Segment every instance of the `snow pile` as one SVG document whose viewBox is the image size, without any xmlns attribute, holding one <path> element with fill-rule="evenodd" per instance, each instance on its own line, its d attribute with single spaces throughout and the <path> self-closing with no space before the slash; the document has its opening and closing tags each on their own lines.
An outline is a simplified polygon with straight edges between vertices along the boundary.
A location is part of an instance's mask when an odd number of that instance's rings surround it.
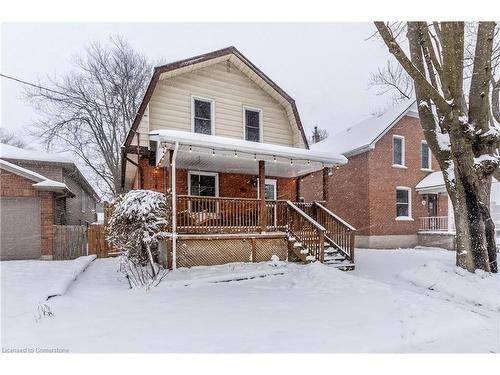
<svg viewBox="0 0 500 375">
<path fill-rule="evenodd" d="M 479 306 L 483 306 L 494 311 L 500 311 L 500 275 L 496 274 L 489 274 L 479 270 L 475 273 L 471 273 L 459 267 L 448 266 L 438 261 L 430 261 L 421 266 L 404 271 L 399 274 L 400 278 L 420 287 L 423 287 L 434 292 L 444 294 L 454 299 Z"/>
<path fill-rule="evenodd" d="M 47 289 L 43 291 L 43 295 L 41 297 L 45 300 L 55 296 L 59 296 L 64 295 L 73 281 L 77 279 L 80 274 L 85 270 L 92 261 L 96 259 L 96 255 L 90 255 L 86 256 L 82 256 L 73 260 L 68 263 L 67 267 L 63 268 L 58 274 L 56 278 L 52 279 L 52 281 L 49 285 Z"/>
<path fill-rule="evenodd" d="M 49 162 L 70 163 L 74 162 L 68 157 L 68 153 L 50 153 L 38 150 L 25 149 L 2 143 L 0 143 L 0 158 L 9 159 L 24 160 L 45 161 Z"/>
</svg>

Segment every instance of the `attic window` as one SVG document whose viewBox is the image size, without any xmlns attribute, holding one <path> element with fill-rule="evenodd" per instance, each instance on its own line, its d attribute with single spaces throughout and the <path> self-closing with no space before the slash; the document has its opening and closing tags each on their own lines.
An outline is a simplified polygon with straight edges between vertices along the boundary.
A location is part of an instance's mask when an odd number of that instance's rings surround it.
<svg viewBox="0 0 500 375">
<path fill-rule="evenodd" d="M 192 111 L 193 117 L 192 122 L 193 128 L 192 130 L 196 133 L 211 135 L 213 132 L 213 122 L 214 105 L 213 100 L 209 99 L 201 98 L 197 97 L 193 97 L 192 102 Z"/>
<path fill-rule="evenodd" d="M 245 136 L 245 140 L 249 141 L 258 142 L 262 142 L 262 110 L 258 109 L 248 108 L 244 108 L 244 114 Z"/>
</svg>

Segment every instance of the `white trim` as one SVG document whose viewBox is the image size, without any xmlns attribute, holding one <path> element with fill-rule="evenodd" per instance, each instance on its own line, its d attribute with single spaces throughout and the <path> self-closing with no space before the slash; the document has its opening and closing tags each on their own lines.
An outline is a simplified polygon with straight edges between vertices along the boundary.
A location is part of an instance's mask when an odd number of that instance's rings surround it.
<svg viewBox="0 0 500 375">
<path fill-rule="evenodd" d="M 208 102 L 211 104 L 211 134 L 209 135 L 215 135 L 215 99 L 198 95 L 191 95 L 191 132 L 195 133 L 194 126 L 194 119 L 195 115 L 194 104 L 195 100 L 201 101 Z"/>
<path fill-rule="evenodd" d="M 375 144 L 396 124 L 406 115 L 411 111 L 412 111 L 412 106 L 416 104 L 416 100 L 413 100 L 404 111 L 402 111 L 400 115 L 387 126 L 374 140 L 364 147 L 369 146 L 373 146 L 373 148 L 375 148 Z"/>
<path fill-rule="evenodd" d="M 392 140 L 392 152 L 393 168 L 394 166 L 401 167 L 405 167 L 405 137 L 400 135 L 393 135 Z M 396 164 L 394 159 L 394 140 L 396 139 L 401 139 L 402 141 L 402 163 L 400 164 Z"/>
<path fill-rule="evenodd" d="M 396 186 L 396 198 L 395 202 L 396 206 L 396 213 L 397 211 L 397 191 L 400 190 L 404 190 L 408 191 L 408 216 L 396 216 L 396 220 L 399 221 L 413 221 L 412 214 L 412 198 L 411 193 L 412 195 L 412 190 L 410 187 L 400 186 Z"/>
<path fill-rule="evenodd" d="M 263 109 L 255 107 L 244 105 L 242 106 L 243 128 L 243 139 L 247 141 L 246 136 L 246 118 L 245 114 L 246 110 L 247 110 L 260 113 L 259 114 L 259 142 L 263 144 L 263 135 L 264 131 L 263 126 Z"/>
<path fill-rule="evenodd" d="M 211 176 L 215 176 L 215 197 L 219 197 L 219 173 L 217 172 L 211 172 L 199 171 L 189 170 L 188 173 L 187 177 L 188 181 L 188 195 L 191 195 L 191 175 L 200 175 Z"/>
<path fill-rule="evenodd" d="M 404 165 L 393 164 L 392 166 L 393 168 L 402 169 L 408 169 L 408 167 Z"/>
</svg>

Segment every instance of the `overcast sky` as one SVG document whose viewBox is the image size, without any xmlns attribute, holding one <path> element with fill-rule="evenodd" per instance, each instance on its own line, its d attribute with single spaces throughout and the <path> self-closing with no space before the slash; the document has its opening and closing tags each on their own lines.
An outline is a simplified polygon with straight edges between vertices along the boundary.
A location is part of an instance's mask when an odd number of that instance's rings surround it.
<svg viewBox="0 0 500 375">
<path fill-rule="evenodd" d="M 307 132 L 315 125 L 326 128 L 333 134 L 363 119 L 374 111 L 384 108 L 389 98 L 377 96 L 374 89 L 369 90 L 367 84 L 370 74 L 386 62 L 388 53 L 381 41 L 374 38 L 367 40 L 375 31 L 372 23 L 298 24 L 294 23 L 272 24 L 238 24 L 222 23 L 200 24 L 164 23 L 130 23 L 98 24 L 92 23 L 46 24 L 3 24 L 1 32 L 2 49 L 1 72 L 29 81 L 43 80 L 47 75 L 63 75 L 72 69 L 72 57 L 82 53 L 90 41 L 107 41 L 110 35 L 119 34 L 125 37 L 135 49 L 145 54 L 153 61 L 163 60 L 167 62 L 189 57 L 232 45 L 236 47 L 296 100 L 303 124 Z M 2 79 L 2 127 L 24 134 L 37 115 L 22 98 L 22 86 L 16 83 Z"/>
</svg>

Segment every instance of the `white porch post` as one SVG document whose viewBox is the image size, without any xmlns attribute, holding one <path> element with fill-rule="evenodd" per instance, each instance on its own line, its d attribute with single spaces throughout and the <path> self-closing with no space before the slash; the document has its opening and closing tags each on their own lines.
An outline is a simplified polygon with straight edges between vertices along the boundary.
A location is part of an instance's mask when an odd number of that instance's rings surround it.
<svg viewBox="0 0 500 375">
<path fill-rule="evenodd" d="M 448 203 L 447 212 L 448 228 L 448 232 L 454 231 L 454 212 L 451 200 L 448 194 L 447 193 Z"/>
<path fill-rule="evenodd" d="M 175 142 L 175 144 L 170 167 L 171 167 L 171 187 L 172 195 L 171 193 L 172 199 L 172 233 L 172 269 L 175 270 L 176 268 L 176 241 L 177 237 L 176 224 L 176 217 L 177 213 L 176 208 L 176 159 L 179 146 L 179 142 Z"/>
</svg>

